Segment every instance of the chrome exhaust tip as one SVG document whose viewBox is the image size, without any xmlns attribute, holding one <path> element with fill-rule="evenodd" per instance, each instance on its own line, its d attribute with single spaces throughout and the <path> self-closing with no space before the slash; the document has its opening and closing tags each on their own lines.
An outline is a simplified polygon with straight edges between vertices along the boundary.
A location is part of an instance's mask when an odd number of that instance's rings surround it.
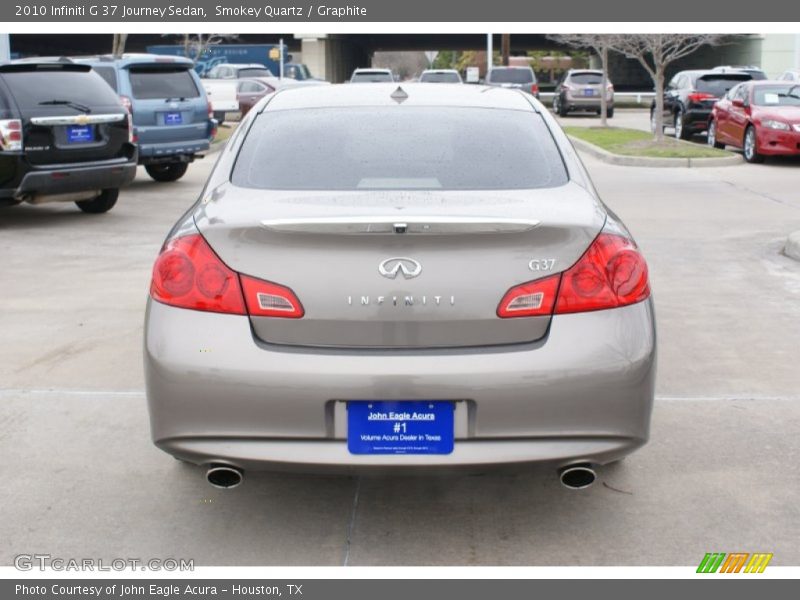
<svg viewBox="0 0 800 600">
<path fill-rule="evenodd" d="M 221 489 L 229 489 L 234 488 L 241 484 L 243 480 L 243 471 L 235 467 L 224 465 L 213 465 L 207 470 L 206 477 L 208 482 L 214 487 Z"/>
<path fill-rule="evenodd" d="M 576 490 L 589 488 L 595 482 L 596 478 L 596 472 L 592 469 L 590 465 L 583 464 L 566 467 L 560 470 L 559 477 L 561 483 L 565 488 Z"/>
</svg>

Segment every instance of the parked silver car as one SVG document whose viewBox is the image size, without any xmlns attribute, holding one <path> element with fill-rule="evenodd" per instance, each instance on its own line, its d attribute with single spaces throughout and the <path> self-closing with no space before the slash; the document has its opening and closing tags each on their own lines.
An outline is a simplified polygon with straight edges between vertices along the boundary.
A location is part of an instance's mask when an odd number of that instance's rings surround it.
<svg viewBox="0 0 800 600">
<path fill-rule="evenodd" d="M 589 111 L 601 113 L 602 89 L 603 72 L 598 70 L 572 69 L 564 74 L 559 81 L 554 92 L 553 103 L 553 112 L 563 117 L 573 111 Z M 606 113 L 608 118 L 613 118 L 614 110 L 614 88 L 611 82 L 607 81 L 605 92 L 607 105 Z"/>
<path fill-rule="evenodd" d="M 581 488 L 594 480 L 593 466 L 618 460 L 647 442 L 653 396 L 656 338 L 646 262 L 624 225 L 603 205 L 572 146 L 549 112 L 529 94 L 497 88 L 396 83 L 365 86 L 340 85 L 279 90 L 247 115 L 222 152 L 198 202 L 172 229 L 155 263 L 145 325 L 145 372 L 153 438 L 157 446 L 185 461 L 208 466 L 208 481 L 223 487 L 239 484 L 246 469 L 302 469 L 344 471 L 495 467 L 545 461 L 560 469 L 565 485 Z"/>
</svg>

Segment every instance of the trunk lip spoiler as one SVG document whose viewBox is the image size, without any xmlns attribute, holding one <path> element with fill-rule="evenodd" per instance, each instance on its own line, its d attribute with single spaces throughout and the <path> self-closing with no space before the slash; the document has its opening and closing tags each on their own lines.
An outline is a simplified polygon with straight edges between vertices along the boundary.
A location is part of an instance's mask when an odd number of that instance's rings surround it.
<svg viewBox="0 0 800 600">
<path fill-rule="evenodd" d="M 109 123 L 121 121 L 127 117 L 126 113 L 111 113 L 108 114 L 84 115 L 86 114 L 76 115 L 36 117 L 31 117 L 30 122 L 35 125 L 67 125 L 76 124 L 80 125 L 91 124 Z"/>
<path fill-rule="evenodd" d="M 379 216 L 306 217 L 267 219 L 261 221 L 261 225 L 269 230 L 286 233 L 343 234 L 408 234 L 449 235 L 471 233 L 520 233 L 530 231 L 541 224 L 540 220 L 516 218 L 476 216 L 460 216 L 456 217 L 411 215 L 407 216 L 388 216 Z"/>
</svg>

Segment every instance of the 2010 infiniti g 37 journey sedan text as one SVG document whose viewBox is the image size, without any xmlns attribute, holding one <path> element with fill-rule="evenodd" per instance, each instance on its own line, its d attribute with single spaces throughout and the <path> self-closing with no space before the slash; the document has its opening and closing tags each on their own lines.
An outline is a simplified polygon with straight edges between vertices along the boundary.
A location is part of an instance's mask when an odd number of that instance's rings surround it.
<svg viewBox="0 0 800 600">
<path fill-rule="evenodd" d="M 356 471 L 472 467 L 545 461 L 560 469 L 565 485 L 582 488 L 595 478 L 591 466 L 616 461 L 647 442 L 656 368 L 654 315 L 645 260 L 621 221 L 602 204 L 572 146 L 548 112 L 532 95 L 500 88 L 392 83 L 288 89 L 271 95 L 252 109 L 222 152 L 199 200 L 174 227 L 155 262 L 146 320 L 145 365 L 152 434 L 157 446 L 182 460 L 208 466 L 208 481 L 223 488 L 238 484 L 247 468 Z"/>
</svg>

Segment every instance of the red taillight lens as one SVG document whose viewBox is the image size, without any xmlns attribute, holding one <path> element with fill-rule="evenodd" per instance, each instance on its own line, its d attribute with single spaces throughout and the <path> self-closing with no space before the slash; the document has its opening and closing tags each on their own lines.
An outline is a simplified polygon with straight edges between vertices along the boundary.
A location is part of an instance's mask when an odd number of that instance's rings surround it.
<svg viewBox="0 0 800 600">
<path fill-rule="evenodd" d="M 274 283 L 242 275 L 241 280 L 248 312 L 251 316 L 258 316 L 292 318 L 300 318 L 304 316 L 304 310 L 299 300 L 291 289 Z"/>
<path fill-rule="evenodd" d="M 555 310 L 555 314 L 589 311 L 623 306 L 635 303 L 646 299 L 650 293 L 647 264 L 633 242 L 622 236 L 603 232 L 594 241 L 577 263 L 563 274 Z"/>
<path fill-rule="evenodd" d="M 204 311 L 244 315 L 246 311 L 237 273 L 226 266 L 213 251 L 202 236 L 197 233 L 170 240 L 162 250 L 154 265 L 150 292 L 153 299 L 168 305 Z"/>
<path fill-rule="evenodd" d="M 716 97 L 712 94 L 700 92 L 695 92 L 688 94 L 687 98 L 688 98 L 689 102 L 699 103 L 705 100 L 715 99 Z"/>
<path fill-rule="evenodd" d="M 207 109 L 208 119 L 212 119 L 214 115 L 211 101 L 207 99 Z M 238 93 L 237 95 L 237 101 L 238 99 Z"/>
<path fill-rule="evenodd" d="M 532 94 L 536 94 L 539 93 L 539 88 L 538 84 L 535 83 L 531 85 L 531 92 Z"/>
<path fill-rule="evenodd" d="M 504 296 L 497 309 L 497 317 L 504 318 L 540 316 L 548 316 L 552 314 L 561 277 L 560 274 L 542 279 L 525 283 L 511 288 Z"/>
<path fill-rule="evenodd" d="M 130 98 L 126 96 L 122 95 L 121 94 L 120 99 L 121 103 L 126 110 L 130 113 L 132 110 L 132 103 Z"/>
<path fill-rule="evenodd" d="M 22 150 L 22 122 L 18 119 L 9 119 L 7 120 L 0 120 L 0 150 L 17 151 Z"/>
</svg>

